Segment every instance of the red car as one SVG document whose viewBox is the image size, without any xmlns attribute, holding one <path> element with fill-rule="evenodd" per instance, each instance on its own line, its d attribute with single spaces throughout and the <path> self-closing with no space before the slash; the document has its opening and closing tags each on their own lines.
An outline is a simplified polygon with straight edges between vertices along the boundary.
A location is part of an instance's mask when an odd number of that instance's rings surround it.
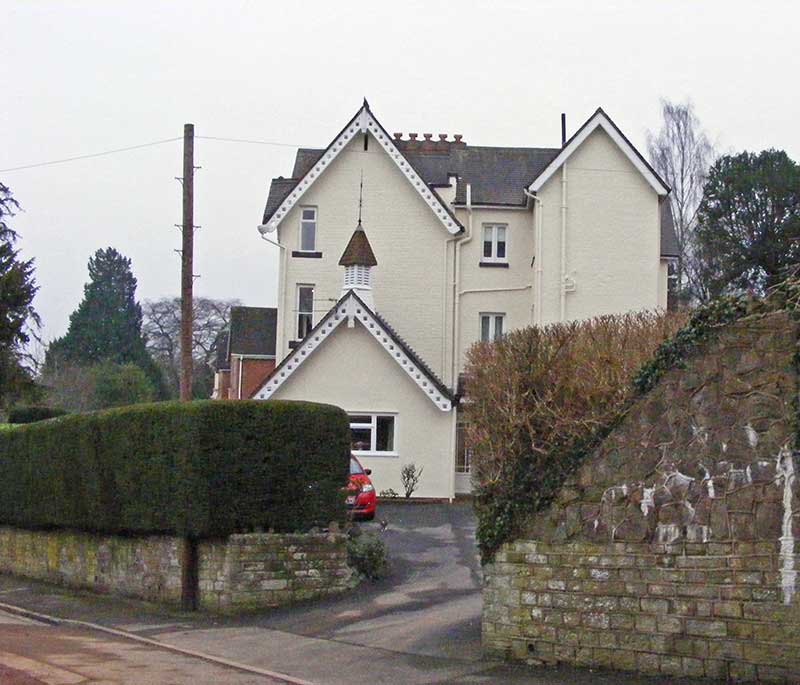
<svg viewBox="0 0 800 685">
<path fill-rule="evenodd" d="M 355 456 L 351 455 L 350 464 L 350 474 L 347 489 L 346 505 L 352 517 L 364 520 L 373 520 L 375 516 L 377 499 L 375 489 L 369 478 L 372 470 L 363 467 Z"/>
</svg>

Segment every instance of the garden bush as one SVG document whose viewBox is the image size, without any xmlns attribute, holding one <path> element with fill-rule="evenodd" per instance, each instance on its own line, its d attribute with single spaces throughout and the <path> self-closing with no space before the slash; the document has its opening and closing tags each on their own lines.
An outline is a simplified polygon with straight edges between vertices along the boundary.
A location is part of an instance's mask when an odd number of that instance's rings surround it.
<svg viewBox="0 0 800 685">
<path fill-rule="evenodd" d="M 361 575 L 370 580 L 377 580 L 385 577 L 388 571 L 388 557 L 387 548 L 384 542 L 374 534 L 363 534 L 352 538 L 347 542 L 348 564 Z"/>
<path fill-rule="evenodd" d="M 567 476 L 577 467 L 584 455 L 612 429 L 635 390 L 631 380 L 662 342 L 678 329 L 686 317 L 680 314 L 634 313 L 624 315 L 604 316 L 590 320 L 517 330 L 492 343 L 479 343 L 471 348 L 466 359 L 464 413 L 467 442 L 473 451 L 474 500 L 478 517 L 478 540 L 484 561 L 490 559 L 496 549 L 514 533 L 527 516 L 549 503 Z"/>
<path fill-rule="evenodd" d="M 11 409 L 8 414 L 8 423 L 13 424 L 26 424 L 45 420 L 65 415 L 67 412 L 63 410 L 44 406 L 19 406 Z"/>
<path fill-rule="evenodd" d="M 68 528 L 116 534 L 166 533 L 194 537 L 213 537 L 259 529 L 280 532 L 297 532 L 346 517 L 342 490 L 349 474 L 350 437 L 348 416 L 338 407 L 303 402 L 201 401 L 146 404 L 64 417 L 54 422 L 36 423 L 0 433 L 0 523 L 29 528 Z"/>
</svg>

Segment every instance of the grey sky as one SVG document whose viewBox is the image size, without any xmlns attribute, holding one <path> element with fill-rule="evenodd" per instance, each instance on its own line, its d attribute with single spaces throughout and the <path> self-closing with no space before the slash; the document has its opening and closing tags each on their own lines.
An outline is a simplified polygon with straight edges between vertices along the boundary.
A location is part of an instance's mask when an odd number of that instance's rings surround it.
<svg viewBox="0 0 800 685">
<path fill-rule="evenodd" d="M 0 169 L 181 136 L 184 122 L 194 122 L 197 134 L 272 141 L 309 146 L 326 146 L 366 97 L 387 130 L 462 133 L 468 144 L 554 146 L 559 144 L 561 111 L 567 112 L 570 133 L 600 104 L 643 151 L 646 131 L 659 125 L 659 98 L 692 99 L 702 122 L 723 150 L 781 148 L 800 161 L 797 27 L 800 22 L 800 5 L 794 2 L 643 2 L 513 2 L 210 2 L 17 2 L 4 0 L 0 54 Z M 179 281 L 178 232 L 172 225 L 180 221 L 180 142 L 105 157 L 0 174 L 25 209 L 14 221 L 25 256 L 36 256 L 40 291 L 35 304 L 44 318 L 46 339 L 62 334 L 82 294 L 88 256 L 110 244 L 132 258 L 141 299 L 177 294 Z M 195 248 L 198 295 L 239 299 L 250 305 L 275 305 L 277 259 L 256 233 L 270 177 L 291 173 L 293 148 L 197 140 L 196 219 L 201 226 Z"/>
</svg>

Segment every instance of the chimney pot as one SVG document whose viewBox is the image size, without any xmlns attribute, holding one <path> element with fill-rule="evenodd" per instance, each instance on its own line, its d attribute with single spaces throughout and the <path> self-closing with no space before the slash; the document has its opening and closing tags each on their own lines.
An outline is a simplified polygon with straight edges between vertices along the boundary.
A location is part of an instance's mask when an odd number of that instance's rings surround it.
<svg viewBox="0 0 800 685">
<path fill-rule="evenodd" d="M 442 141 L 446 141 L 448 136 L 448 134 L 446 133 L 440 133 L 439 136 L 439 140 Z"/>
<path fill-rule="evenodd" d="M 429 142 L 432 138 L 432 134 L 430 133 L 424 133 L 423 135 L 425 140 Z"/>
<path fill-rule="evenodd" d="M 395 140 L 401 140 L 403 135 L 402 132 L 395 132 L 393 135 Z"/>
<path fill-rule="evenodd" d="M 417 139 L 418 135 L 417 133 L 413 132 L 409 132 L 409 139 L 413 141 Z"/>
<path fill-rule="evenodd" d="M 454 134 L 454 138 L 456 143 L 460 143 L 462 141 L 463 135 L 461 134 Z"/>
</svg>

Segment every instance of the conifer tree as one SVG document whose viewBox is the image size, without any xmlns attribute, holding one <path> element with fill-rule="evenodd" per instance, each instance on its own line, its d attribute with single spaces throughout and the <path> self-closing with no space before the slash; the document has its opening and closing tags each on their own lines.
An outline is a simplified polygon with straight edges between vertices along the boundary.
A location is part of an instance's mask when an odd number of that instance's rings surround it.
<svg viewBox="0 0 800 685">
<path fill-rule="evenodd" d="M 160 371 L 147 351 L 142 333 L 142 310 L 135 298 L 137 283 L 131 269 L 131 260 L 110 247 L 98 250 L 89 260 L 88 267 L 90 281 L 84 286 L 84 297 L 76 310 L 71 314 L 68 332 L 61 338 L 53 341 L 48 351 L 47 366 L 52 369 L 62 363 L 88 366 L 108 361 L 120 364 L 132 363 L 140 367 L 153 385 L 160 392 L 163 385 Z"/>
</svg>

